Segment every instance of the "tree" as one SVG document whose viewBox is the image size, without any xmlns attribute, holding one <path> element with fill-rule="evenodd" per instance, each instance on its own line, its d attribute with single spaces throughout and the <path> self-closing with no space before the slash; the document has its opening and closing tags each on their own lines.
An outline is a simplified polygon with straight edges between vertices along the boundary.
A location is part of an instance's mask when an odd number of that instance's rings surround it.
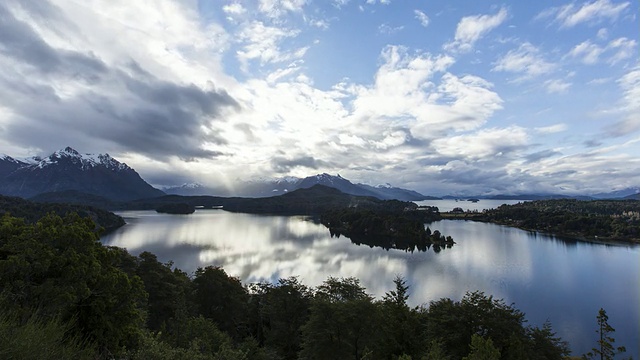
<svg viewBox="0 0 640 360">
<path fill-rule="evenodd" d="M 616 331 L 614 328 L 608 324 L 608 317 L 604 309 L 600 307 L 597 317 L 598 328 L 595 332 L 599 334 L 599 339 L 597 342 L 598 346 L 596 348 L 592 348 L 592 351 L 586 354 L 587 358 L 593 359 L 598 357 L 602 360 L 612 360 L 616 354 L 622 353 L 626 352 L 625 346 L 621 346 L 615 349 L 613 344 L 615 340 L 610 334 Z"/>
<path fill-rule="evenodd" d="M 559 360 L 563 359 L 570 354 L 570 351 L 568 343 L 557 336 L 553 330 L 550 322 L 546 321 L 541 328 L 536 327 L 530 328 L 527 331 L 532 344 L 531 358 L 534 360 Z"/>
<path fill-rule="evenodd" d="M 356 278 L 338 279 L 331 277 L 317 288 L 316 294 L 312 302 L 309 320 L 302 328 L 302 349 L 300 353 L 300 359 L 354 359 L 358 360 L 364 358 L 376 344 L 376 337 L 380 323 L 378 308 Z"/>
<path fill-rule="evenodd" d="M 258 292 L 252 296 L 259 304 L 258 317 L 260 321 L 260 333 L 264 339 L 265 345 L 274 349 L 285 359 L 296 359 L 301 347 L 301 328 L 308 320 L 309 316 L 312 292 L 295 277 L 284 279 L 279 279 L 277 284 L 260 284 Z"/>
<path fill-rule="evenodd" d="M 436 340 L 432 340 L 430 344 L 427 353 L 422 358 L 422 360 L 450 360 L 450 358 L 445 352 L 443 348 L 442 343 Z"/>
<path fill-rule="evenodd" d="M 230 334 L 234 339 L 239 340 L 246 335 L 246 330 L 248 311 L 248 302 L 249 296 L 246 290 L 242 285 L 239 279 L 229 276 L 221 267 L 211 266 L 197 269 L 193 280 L 194 294 L 194 299 L 200 314 L 206 318 L 213 320 L 221 330 Z"/>
<path fill-rule="evenodd" d="M 142 308 L 146 297 L 140 277 L 128 275 L 117 267 L 121 262 L 121 252 L 102 246 L 94 230 L 96 225 L 89 219 L 80 218 L 77 214 L 68 214 L 64 218 L 50 213 L 35 224 L 26 224 L 21 220 L 5 216 L 0 221 L 0 276 L 0 307 L 15 314 L 18 318 L 27 319 L 35 315 L 44 319 L 57 318 L 64 322 L 74 321 L 73 333 L 96 344 L 99 352 L 117 355 L 126 347 L 136 347 L 144 317 Z"/>
<path fill-rule="evenodd" d="M 500 360 L 500 351 L 493 345 L 493 341 L 489 338 L 486 339 L 479 335 L 473 334 L 470 347 L 471 351 L 468 356 L 463 358 L 463 360 Z"/>
<path fill-rule="evenodd" d="M 409 287 L 406 283 L 405 279 L 398 275 L 393 281 L 396 287 L 395 290 L 390 291 L 386 293 L 383 297 L 383 301 L 386 303 L 391 304 L 399 308 L 407 308 L 407 301 L 409 297 L 408 292 Z"/>
</svg>

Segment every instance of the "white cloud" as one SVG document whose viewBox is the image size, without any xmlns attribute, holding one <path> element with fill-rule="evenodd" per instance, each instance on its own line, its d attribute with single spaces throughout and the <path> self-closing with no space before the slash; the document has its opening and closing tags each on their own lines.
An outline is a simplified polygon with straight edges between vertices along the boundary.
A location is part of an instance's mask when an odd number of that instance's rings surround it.
<svg viewBox="0 0 640 360">
<path fill-rule="evenodd" d="M 607 45 L 607 49 L 615 53 L 608 59 L 609 63 L 613 65 L 621 61 L 632 57 L 634 54 L 637 55 L 637 50 L 635 50 L 637 46 L 637 41 L 623 37 L 613 40 Z"/>
<path fill-rule="evenodd" d="M 351 1 L 349 0 L 333 0 L 332 2 L 335 7 L 339 9 L 344 6 L 348 4 Z"/>
<path fill-rule="evenodd" d="M 245 13 L 246 9 L 239 3 L 231 3 L 233 4 L 224 5 L 222 10 L 226 13 L 236 15 L 240 15 Z"/>
<path fill-rule="evenodd" d="M 598 32 L 597 35 L 598 39 L 603 40 L 607 39 L 609 35 L 609 31 L 605 28 L 601 28 Z"/>
<path fill-rule="evenodd" d="M 551 8 L 544 11 L 536 17 L 539 19 L 552 17 L 555 21 L 560 23 L 561 27 L 568 28 L 573 27 L 581 23 L 598 23 L 604 20 L 615 20 L 630 6 L 630 2 L 613 3 L 609 0 L 596 0 L 591 2 L 585 3 L 581 6 L 577 6 L 574 2 L 564 6 Z"/>
<path fill-rule="evenodd" d="M 378 28 L 379 33 L 389 35 L 391 35 L 403 30 L 405 26 L 401 26 L 393 27 L 385 23 L 381 24 Z"/>
<path fill-rule="evenodd" d="M 288 51 L 281 50 L 280 43 L 283 39 L 295 37 L 299 34 L 299 30 L 293 30 L 270 26 L 265 25 L 263 22 L 255 21 L 245 26 L 238 35 L 239 40 L 244 43 L 242 50 L 237 50 L 237 56 L 246 71 L 249 60 L 259 59 L 261 64 L 282 62 L 294 60 L 303 57 L 308 48 L 305 47 Z"/>
<path fill-rule="evenodd" d="M 466 52 L 470 51 L 478 40 L 500 25 L 507 19 L 508 13 L 506 8 L 502 8 L 494 15 L 479 15 L 463 17 L 458 24 L 457 27 L 454 41 L 444 45 L 445 50 L 452 51 Z"/>
<path fill-rule="evenodd" d="M 451 136 L 434 140 L 433 143 L 434 148 L 442 155 L 470 160 L 488 159 L 498 157 L 510 157 L 514 151 L 526 147 L 529 143 L 529 138 L 524 128 L 514 126 L 506 128 L 496 128 L 484 129 L 472 134 L 467 135 Z"/>
<path fill-rule="evenodd" d="M 423 12 L 419 10 L 414 10 L 415 18 L 419 20 L 420 24 L 424 27 L 428 27 L 430 20 L 428 16 Z"/>
<path fill-rule="evenodd" d="M 623 93 L 621 107 L 617 110 L 622 113 L 622 119 L 608 128 L 609 135 L 616 137 L 627 135 L 635 132 L 640 131 L 640 65 L 639 65 L 619 79 L 618 83 Z"/>
<path fill-rule="evenodd" d="M 283 16 L 289 12 L 301 12 L 307 1 L 305 0 L 259 0 L 259 11 L 271 18 L 275 19 L 279 18 Z"/>
<path fill-rule="evenodd" d="M 600 55 L 604 52 L 604 49 L 588 40 L 587 40 L 577 45 L 569 52 L 569 56 L 577 58 L 580 58 L 583 63 L 588 64 L 596 64 L 599 60 Z"/>
<path fill-rule="evenodd" d="M 540 53 L 539 49 L 529 43 L 524 43 L 517 49 L 510 51 L 496 62 L 493 71 L 502 71 L 520 74 L 518 81 L 531 79 L 538 76 L 550 73 L 555 69 L 555 65 L 546 61 Z"/>
<path fill-rule="evenodd" d="M 535 131 L 541 134 L 550 134 L 562 132 L 566 131 L 568 128 L 567 124 L 562 123 L 558 123 L 560 124 L 549 125 L 551 126 L 541 127 L 535 128 Z"/>
<path fill-rule="evenodd" d="M 633 56 L 637 43 L 637 41 L 622 37 L 611 41 L 604 47 L 587 40 L 575 46 L 567 55 L 571 57 L 578 58 L 585 64 L 591 65 L 599 63 L 603 54 L 609 54 L 607 62 L 613 65 L 617 63 Z"/>
<path fill-rule="evenodd" d="M 570 88 L 572 84 L 568 82 L 558 79 L 552 79 L 551 80 L 547 80 L 544 84 L 548 93 L 557 93 L 559 94 L 564 93 Z"/>
</svg>

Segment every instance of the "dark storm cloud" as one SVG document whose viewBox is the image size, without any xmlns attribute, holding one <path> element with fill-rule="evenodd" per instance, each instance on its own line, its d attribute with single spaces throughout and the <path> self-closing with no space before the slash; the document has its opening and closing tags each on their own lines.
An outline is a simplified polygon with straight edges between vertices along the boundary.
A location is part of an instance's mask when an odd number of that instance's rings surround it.
<svg viewBox="0 0 640 360">
<path fill-rule="evenodd" d="M 322 160 L 318 160 L 310 156 L 304 156 L 293 158 L 286 158 L 277 156 L 271 159 L 271 166 L 274 171 L 278 173 L 287 173 L 292 169 L 298 167 L 304 167 L 310 169 L 317 169 L 323 166 L 329 166 L 329 164 Z"/>
<path fill-rule="evenodd" d="M 85 53 L 55 48 L 48 44 L 31 25 L 16 18 L 8 6 L 0 3 L 0 61 L 14 65 L 15 71 L 0 73 L 0 93 L 2 104 L 12 110 L 11 121 L 7 122 L 3 134 L 26 147 L 36 145 L 46 152 L 70 145 L 82 151 L 101 152 L 114 149 L 140 153 L 159 160 L 171 156 L 187 160 L 220 156 L 223 152 L 204 149 L 203 144 L 225 145 L 226 141 L 217 129 L 215 124 L 223 121 L 224 112 L 240 110 L 239 104 L 226 92 L 218 89 L 204 90 L 192 84 L 180 84 L 158 79 L 137 62 L 125 59 L 118 65 L 108 65 L 89 50 Z M 47 10 L 53 17 L 43 24 L 56 33 L 56 24 L 61 13 L 44 1 L 41 8 L 29 3 L 20 4 L 21 8 L 35 18 L 45 19 Z M 60 95 L 60 86 L 66 87 L 71 90 Z"/>
<path fill-rule="evenodd" d="M 86 55 L 75 52 L 63 50 L 57 50 L 48 45 L 34 30 L 30 25 L 15 18 L 5 5 L 0 4 L 0 48 L 0 52 L 19 61 L 23 64 L 28 64 L 42 74 L 65 72 L 71 72 L 75 75 L 88 74 L 96 75 L 106 72 L 107 68 L 103 62 L 90 55 Z"/>
</svg>

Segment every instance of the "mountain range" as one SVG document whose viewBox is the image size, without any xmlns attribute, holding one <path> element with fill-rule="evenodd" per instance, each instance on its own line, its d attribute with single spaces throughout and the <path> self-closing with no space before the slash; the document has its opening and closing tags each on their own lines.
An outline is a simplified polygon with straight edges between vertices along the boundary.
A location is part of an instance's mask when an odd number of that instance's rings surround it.
<svg viewBox="0 0 640 360">
<path fill-rule="evenodd" d="M 208 187 L 195 183 L 187 184 L 177 187 L 164 188 L 165 193 L 185 196 L 208 195 L 255 197 L 268 197 L 285 194 L 291 191 L 310 188 L 316 185 L 323 185 L 337 189 L 346 194 L 361 196 L 369 196 L 384 200 L 394 199 L 405 201 L 417 201 L 435 199 L 439 198 L 421 194 L 415 191 L 391 186 L 389 184 L 373 186 L 359 183 L 355 184 L 339 175 L 332 175 L 323 173 L 304 178 L 288 177 L 273 179 L 256 179 L 248 181 L 238 181 L 235 187 L 234 194 L 222 189 Z"/>
<path fill-rule="evenodd" d="M 36 157 L 25 159 L 16 159 L 6 155 L 0 157 L 0 194 L 25 198 L 30 198 L 36 195 L 51 192 L 73 191 L 100 196 L 112 200 L 123 201 L 161 196 L 165 193 L 153 187 L 143 180 L 135 170 L 106 154 L 81 154 L 72 148 L 68 147 L 44 158 Z"/>
<path fill-rule="evenodd" d="M 67 199 L 82 203 L 98 204 L 102 201 L 127 201 L 158 197 L 166 194 L 188 196 L 202 195 L 256 197 L 272 197 L 300 189 L 307 189 L 317 185 L 329 186 L 349 195 L 374 197 L 383 200 L 393 199 L 407 201 L 433 200 L 441 198 L 424 195 L 415 191 L 392 186 L 388 184 L 372 186 L 360 183 L 353 183 L 339 175 L 319 174 L 304 178 L 290 177 L 267 179 L 237 180 L 232 193 L 229 189 L 208 187 L 195 183 L 159 190 L 150 185 L 132 168 L 106 154 L 81 154 L 69 146 L 46 157 L 35 157 L 20 159 L 5 155 L 0 155 L 0 194 L 25 198 L 37 197 L 47 201 L 51 199 Z M 640 199 L 640 188 L 632 187 L 605 193 L 593 194 L 589 196 L 570 196 L 554 194 L 543 194 L 476 196 L 472 198 L 511 199 L 521 199 L 526 200 L 556 198 L 603 199 Z M 447 196 L 443 198 L 461 198 L 458 196 Z"/>
</svg>

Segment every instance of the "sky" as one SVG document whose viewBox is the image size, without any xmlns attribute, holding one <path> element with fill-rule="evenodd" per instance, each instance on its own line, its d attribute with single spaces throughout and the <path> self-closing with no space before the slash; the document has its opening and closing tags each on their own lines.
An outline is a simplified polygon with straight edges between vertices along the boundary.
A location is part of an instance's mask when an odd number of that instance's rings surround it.
<svg viewBox="0 0 640 360">
<path fill-rule="evenodd" d="M 69 145 L 82 153 L 107 153 L 137 170 L 144 179 L 159 187 L 194 181 L 212 186 L 232 186 L 240 180 L 294 176 L 302 177 L 325 172 L 372 185 L 387 183 L 433 195 L 455 194 L 594 193 L 640 186 L 640 106 L 639 5 L 637 1 L 603 0 L 582 1 L 270 0 L 145 0 L 2 0 L 0 10 L 0 151 L 15 157 L 46 155 Z"/>
</svg>

